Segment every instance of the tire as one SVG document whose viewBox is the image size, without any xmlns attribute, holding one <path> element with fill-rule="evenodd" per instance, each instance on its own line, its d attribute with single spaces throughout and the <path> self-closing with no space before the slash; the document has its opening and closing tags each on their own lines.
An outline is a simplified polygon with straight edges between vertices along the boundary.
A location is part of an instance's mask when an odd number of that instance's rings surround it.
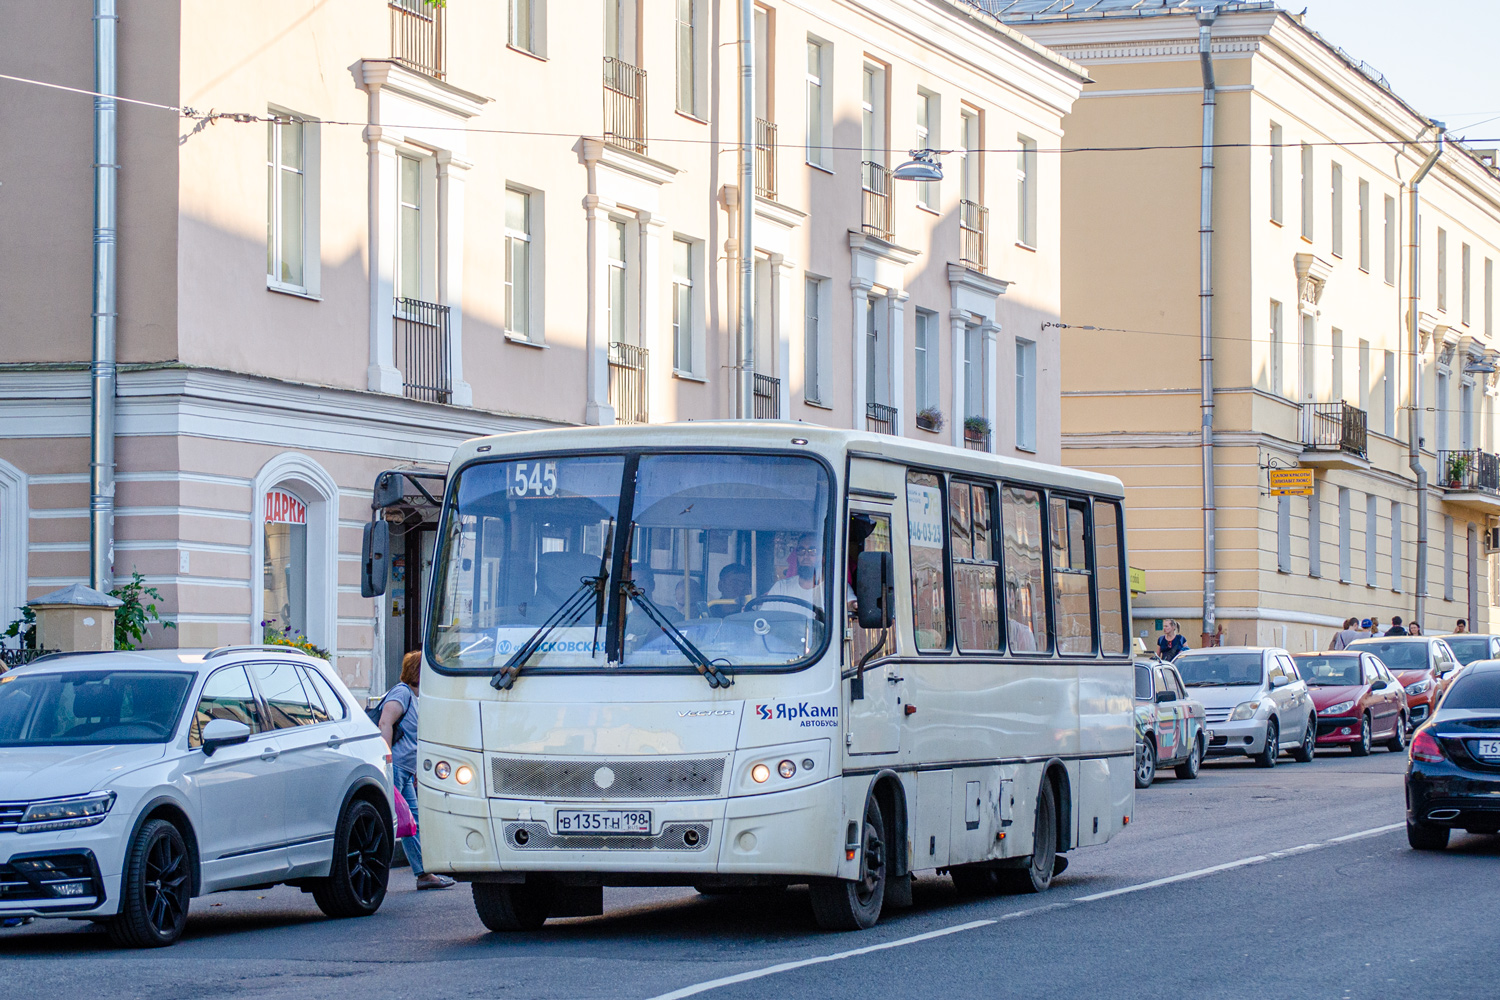
<svg viewBox="0 0 1500 1000">
<path fill-rule="evenodd" d="M 1352 744 L 1350 748 L 1353 756 L 1362 757 L 1369 755 L 1371 751 L 1372 741 L 1372 722 L 1370 713 L 1366 712 L 1362 717 L 1361 726 L 1361 733 L 1359 742 Z"/>
<path fill-rule="evenodd" d="M 1310 715 L 1305 728 L 1304 737 L 1298 747 L 1291 752 L 1293 760 L 1300 763 L 1311 762 L 1314 758 L 1317 728 L 1316 717 Z"/>
<path fill-rule="evenodd" d="M 1412 849 L 1426 851 L 1444 851 L 1448 844 L 1450 830 L 1446 827 L 1432 825 L 1408 820 L 1406 826 L 1409 845 Z"/>
<path fill-rule="evenodd" d="M 1066 862 L 1059 866 L 1057 850 L 1059 824 L 1056 798 L 1050 778 L 1044 777 L 1039 791 L 1033 839 L 1033 854 L 1028 865 L 1023 868 L 999 869 L 996 874 L 1003 890 L 1019 894 L 1041 893 L 1050 888 L 1053 877 L 1066 867 Z"/>
<path fill-rule="evenodd" d="M 476 882 L 472 884 L 474 904 L 480 920 L 489 931 L 496 932 L 532 931 L 541 928 L 550 915 L 555 895 L 554 887 L 547 883 L 490 883 Z"/>
<path fill-rule="evenodd" d="M 356 798 L 346 804 L 335 831 L 333 857 L 329 875 L 312 883 L 312 894 L 318 907 L 327 916 L 337 919 L 370 916 L 378 910 L 386 894 L 393 848 L 390 832 L 379 810 L 367 800 Z"/>
<path fill-rule="evenodd" d="M 1397 725 L 1392 736 L 1385 744 L 1386 748 L 1392 752 L 1401 753 L 1405 751 L 1406 743 L 1407 722 L 1404 715 L 1399 715 Z"/>
<path fill-rule="evenodd" d="M 105 924 L 111 937 L 120 946 L 140 948 L 161 947 L 173 944 L 185 928 L 192 888 L 190 855 L 180 831 L 167 820 L 155 819 L 145 823 L 137 833 L 127 853 L 122 875 L 120 912 Z"/>
<path fill-rule="evenodd" d="M 1255 763 L 1262 768 L 1272 768 L 1276 766 L 1279 753 L 1279 725 L 1273 717 L 1268 721 L 1265 744 L 1262 752 L 1254 756 Z"/>
<path fill-rule="evenodd" d="M 1143 743 L 1135 771 L 1135 788 L 1140 789 L 1150 788 L 1156 774 L 1157 764 L 1157 753 L 1155 743 L 1148 737 Z"/>
<path fill-rule="evenodd" d="M 1196 779 L 1199 775 L 1204 753 L 1203 737 L 1200 735 L 1195 741 L 1187 759 L 1175 766 L 1174 771 L 1179 780 L 1189 780 Z"/>
<path fill-rule="evenodd" d="M 863 930 L 873 926 L 878 920 L 884 900 L 887 875 L 888 838 L 884 820 L 878 804 L 871 795 L 867 803 L 864 817 L 859 879 L 850 880 L 838 879 L 815 883 L 810 886 L 811 901 L 816 923 L 825 930 Z"/>
</svg>

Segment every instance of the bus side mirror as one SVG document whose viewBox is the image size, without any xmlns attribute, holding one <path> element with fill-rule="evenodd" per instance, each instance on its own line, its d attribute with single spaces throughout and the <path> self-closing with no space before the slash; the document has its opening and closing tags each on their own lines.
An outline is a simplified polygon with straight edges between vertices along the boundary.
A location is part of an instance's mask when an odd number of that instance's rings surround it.
<svg viewBox="0 0 1500 1000">
<path fill-rule="evenodd" d="M 361 596 L 367 598 L 376 597 L 385 593 L 388 573 L 390 540 L 390 526 L 384 519 L 370 522 L 364 525 L 361 562 Z"/>
<path fill-rule="evenodd" d="M 891 552 L 861 552 L 858 556 L 855 575 L 855 594 L 858 625 L 865 629 L 888 629 L 895 621 L 895 599 L 893 562 Z"/>
<path fill-rule="evenodd" d="M 374 509 L 379 510 L 401 503 L 404 499 L 405 489 L 403 483 L 403 476 L 396 472 L 384 472 L 377 477 L 373 490 L 372 505 Z"/>
</svg>

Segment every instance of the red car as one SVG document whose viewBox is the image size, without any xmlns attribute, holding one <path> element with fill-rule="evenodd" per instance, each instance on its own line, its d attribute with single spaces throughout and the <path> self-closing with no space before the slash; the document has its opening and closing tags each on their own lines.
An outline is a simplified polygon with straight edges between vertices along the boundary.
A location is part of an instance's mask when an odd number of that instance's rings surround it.
<svg viewBox="0 0 1500 1000">
<path fill-rule="evenodd" d="M 1348 651 L 1374 654 L 1404 687 L 1408 703 L 1408 721 L 1411 728 L 1420 725 L 1429 717 L 1439 699 L 1443 678 L 1459 667 L 1459 661 L 1443 638 L 1427 636 L 1417 637 L 1401 636 L 1397 637 L 1377 637 L 1355 640 L 1349 644 Z"/>
<path fill-rule="evenodd" d="M 1354 650 L 1296 654 L 1293 659 L 1302 678 L 1306 683 L 1317 713 L 1317 747 L 1347 745 L 1355 756 L 1366 756 L 1377 741 L 1395 753 L 1404 751 L 1409 709 L 1403 686 L 1376 656 Z"/>
</svg>

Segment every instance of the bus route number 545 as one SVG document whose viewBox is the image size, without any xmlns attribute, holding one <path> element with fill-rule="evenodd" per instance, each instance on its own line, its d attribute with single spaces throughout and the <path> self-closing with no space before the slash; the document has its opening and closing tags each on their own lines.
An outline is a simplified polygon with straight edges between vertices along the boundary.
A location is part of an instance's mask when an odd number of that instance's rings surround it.
<svg viewBox="0 0 1500 1000">
<path fill-rule="evenodd" d="M 517 497 L 538 496 L 554 496 L 557 491 L 557 470 L 555 462 L 537 462 L 533 463 L 519 462 L 514 464 L 514 478 L 511 489 L 512 495 Z"/>
</svg>

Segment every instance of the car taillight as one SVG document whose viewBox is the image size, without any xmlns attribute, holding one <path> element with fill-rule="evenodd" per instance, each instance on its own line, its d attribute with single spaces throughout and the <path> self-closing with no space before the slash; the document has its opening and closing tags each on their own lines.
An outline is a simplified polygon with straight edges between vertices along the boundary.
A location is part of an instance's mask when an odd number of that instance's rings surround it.
<svg viewBox="0 0 1500 1000">
<path fill-rule="evenodd" d="M 1444 756 L 1438 741 L 1426 730 L 1416 733 L 1411 745 L 1411 755 L 1414 760 L 1426 762 L 1439 762 L 1443 760 Z"/>
</svg>

